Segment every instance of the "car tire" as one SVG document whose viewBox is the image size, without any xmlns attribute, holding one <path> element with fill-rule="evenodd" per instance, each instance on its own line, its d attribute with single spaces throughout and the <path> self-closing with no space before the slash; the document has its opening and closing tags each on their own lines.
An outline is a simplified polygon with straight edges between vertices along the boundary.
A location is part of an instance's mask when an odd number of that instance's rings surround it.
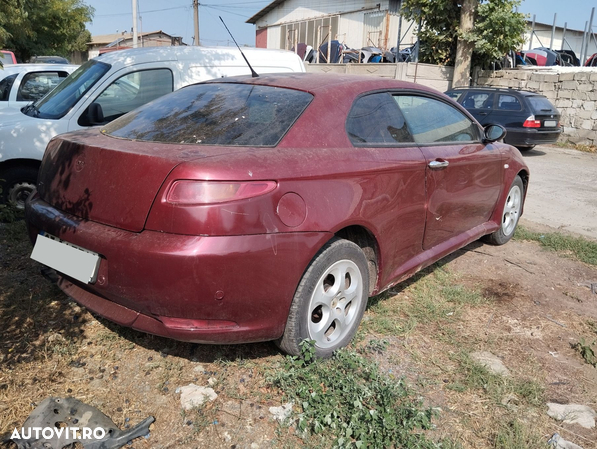
<svg viewBox="0 0 597 449">
<path fill-rule="evenodd" d="M 360 247 L 348 240 L 334 238 L 321 249 L 313 259 L 304 274 L 295 293 L 290 309 L 284 334 L 276 343 L 280 349 L 291 355 L 301 356 L 300 343 L 305 340 L 314 340 L 315 357 L 322 358 L 330 357 L 336 350 L 348 345 L 356 333 L 366 307 L 369 291 L 369 276 L 367 259 Z"/>
<path fill-rule="evenodd" d="M 524 185 L 521 178 L 517 174 L 509 190 L 504 203 L 500 228 L 491 234 L 484 237 L 485 241 L 494 245 L 502 245 L 506 243 L 511 239 L 515 232 L 522 209 L 524 200 Z"/>
<path fill-rule="evenodd" d="M 536 147 L 534 146 L 536 145 L 532 145 L 528 146 L 516 146 L 517 149 L 522 152 L 529 151 Z"/>
<path fill-rule="evenodd" d="M 22 165 L 24 166 L 13 166 L 0 172 L 0 186 L 1 190 L 0 197 L 1 204 L 8 204 L 20 210 L 24 210 L 25 201 L 31 192 L 35 189 L 37 180 L 38 168 L 33 166 Z"/>
</svg>

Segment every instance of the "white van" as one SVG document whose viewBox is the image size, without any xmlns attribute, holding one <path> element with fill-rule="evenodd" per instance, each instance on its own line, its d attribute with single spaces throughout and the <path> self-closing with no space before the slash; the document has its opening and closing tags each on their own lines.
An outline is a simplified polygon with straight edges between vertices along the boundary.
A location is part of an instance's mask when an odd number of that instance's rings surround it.
<svg viewBox="0 0 597 449">
<path fill-rule="evenodd" d="M 141 48 L 107 53 L 87 62 L 65 79 L 58 87 L 36 102 L 17 111 L 0 111 L 0 202 L 7 202 L 22 208 L 26 198 L 35 186 L 39 166 L 46 147 L 51 138 L 59 134 L 87 127 L 104 124 L 150 101 L 187 85 L 214 78 L 251 74 L 250 70 L 237 48 L 207 47 L 181 47 Z M 242 50 L 256 73 L 305 72 L 304 64 L 295 53 L 287 51 L 246 48 Z"/>
</svg>

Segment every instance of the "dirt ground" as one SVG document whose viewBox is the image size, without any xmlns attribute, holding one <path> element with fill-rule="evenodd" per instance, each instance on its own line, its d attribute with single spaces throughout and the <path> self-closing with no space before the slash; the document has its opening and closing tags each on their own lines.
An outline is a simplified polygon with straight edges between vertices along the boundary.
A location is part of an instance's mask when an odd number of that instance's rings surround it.
<svg viewBox="0 0 597 449">
<path fill-rule="evenodd" d="M 534 222 L 565 230 L 597 239 L 597 200 L 595 194 L 595 187 L 597 183 L 597 153 L 583 152 L 573 149 L 559 148 L 555 145 L 539 145 L 532 150 L 523 152 L 523 156 L 531 172 L 531 180 L 527 197 L 525 203 L 524 217 Z"/>
<path fill-rule="evenodd" d="M 572 403 L 583 404 L 597 410 L 597 370 L 583 360 L 572 346 L 582 338 L 593 343 L 597 338 L 597 295 L 592 292 L 590 286 L 597 278 L 597 269 L 547 252 L 534 243 L 514 241 L 504 246 L 498 247 L 474 243 L 453 256 L 448 264 L 450 270 L 459 274 L 464 284 L 480 291 L 490 301 L 485 305 L 464 310 L 459 337 L 476 350 L 486 350 L 498 356 L 515 377 L 526 378 L 538 383 L 544 390 L 543 402 L 536 407 L 514 414 L 547 440 L 557 431 L 566 439 L 587 448 L 597 448 L 597 432 L 575 425 L 564 425 L 548 417 L 543 403 L 552 402 L 564 404 Z M 489 432 L 496 423 L 487 420 L 488 416 L 497 416 L 482 398 L 447 394 L 444 408 L 449 410 L 442 427 L 449 423 L 461 432 L 458 438 L 466 447 L 481 447 L 477 435 Z M 501 401 L 505 408 L 517 406 L 516 397 L 511 405 L 504 396 Z M 444 392 L 441 384 L 435 394 Z"/>
<path fill-rule="evenodd" d="M 572 345 L 583 339 L 588 345 L 597 339 L 597 295 L 591 291 L 590 283 L 597 283 L 597 268 L 542 249 L 536 243 L 515 240 L 500 248 L 475 242 L 411 281 L 402 284 L 371 302 L 355 345 L 382 338 L 388 345 L 374 356 L 384 370 L 395 376 L 405 376 L 428 404 L 441 409 L 433 436 L 448 437 L 464 448 L 495 448 L 498 431 L 510 422 L 519 422 L 525 431 L 537 436 L 542 443 L 529 443 L 526 447 L 542 447 L 554 432 L 585 448 L 597 448 L 597 430 L 555 421 L 547 415 L 547 402 L 583 404 L 597 410 L 597 369 L 586 362 Z M 39 274 L 39 266 L 28 258 L 30 251 L 22 223 L 0 226 L 0 435 L 21 425 L 36 405 L 49 396 L 73 397 L 99 408 L 123 430 L 151 415 L 157 418 L 148 437 L 137 439 L 128 448 L 252 448 L 303 447 L 293 427 L 279 426 L 268 409 L 283 404 L 286 398 L 268 381 L 268 373 L 279 368 L 283 357 L 272 343 L 232 346 L 206 346 L 180 343 L 121 328 L 93 315 L 73 302 Z M 511 373 L 511 382 L 494 389 L 489 385 L 471 386 L 472 371 L 467 371 L 466 354 L 478 350 L 488 351 L 499 357 Z M 483 299 L 476 302 L 445 301 L 443 308 L 418 312 L 417 294 L 434 291 L 441 276 Z M 192 383 L 203 386 L 211 385 L 219 397 L 200 409 L 182 411 L 178 388 Z M 380 323 L 389 316 L 394 332 Z"/>
</svg>

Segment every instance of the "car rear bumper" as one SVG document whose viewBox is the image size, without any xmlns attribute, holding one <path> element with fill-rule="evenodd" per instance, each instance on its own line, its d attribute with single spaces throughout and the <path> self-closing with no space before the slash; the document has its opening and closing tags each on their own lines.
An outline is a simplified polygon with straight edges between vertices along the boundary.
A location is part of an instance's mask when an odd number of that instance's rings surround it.
<svg viewBox="0 0 597 449">
<path fill-rule="evenodd" d="M 549 130 L 514 128 L 508 128 L 506 137 L 505 138 L 505 143 L 515 146 L 530 146 L 540 144 L 556 143 L 562 131 L 561 129 L 553 130 Z"/>
<path fill-rule="evenodd" d="M 59 287 L 69 296 L 92 311 L 116 323 L 149 333 L 179 340 L 200 343 L 239 343 L 272 340 L 282 336 L 293 295 L 304 271 L 316 252 L 333 236 L 325 232 L 269 234 L 237 236 L 185 236 L 151 231 L 131 232 L 70 216 L 49 205 L 33 194 L 26 207 L 27 224 L 33 244 L 42 230 L 66 241 L 102 255 L 95 284 L 85 284 L 60 274 Z"/>
</svg>

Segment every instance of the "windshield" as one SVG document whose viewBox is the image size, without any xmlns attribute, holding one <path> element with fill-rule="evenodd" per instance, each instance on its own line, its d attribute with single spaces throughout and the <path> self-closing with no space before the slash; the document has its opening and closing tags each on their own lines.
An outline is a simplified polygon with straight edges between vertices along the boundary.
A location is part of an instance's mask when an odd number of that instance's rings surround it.
<svg viewBox="0 0 597 449">
<path fill-rule="evenodd" d="M 206 145 L 273 146 L 277 144 L 311 101 L 312 95 L 306 92 L 274 87 L 246 84 L 218 83 L 193 85 L 162 97 L 123 116 L 107 125 L 102 131 L 112 136 L 135 140 Z"/>
<path fill-rule="evenodd" d="M 57 119 L 63 117 L 93 85 L 109 70 L 111 66 L 107 64 L 93 60 L 91 60 L 81 66 L 54 89 L 50 93 L 33 104 L 33 108 L 26 108 L 26 114 L 42 118 Z"/>
</svg>

